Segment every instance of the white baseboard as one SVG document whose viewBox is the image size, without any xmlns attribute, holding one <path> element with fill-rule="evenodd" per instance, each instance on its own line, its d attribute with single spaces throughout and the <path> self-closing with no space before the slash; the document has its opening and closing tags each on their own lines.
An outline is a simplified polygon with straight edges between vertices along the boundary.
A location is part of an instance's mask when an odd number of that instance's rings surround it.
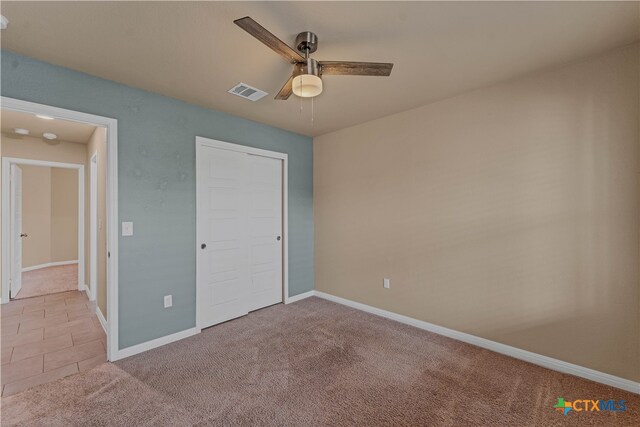
<svg viewBox="0 0 640 427">
<path fill-rule="evenodd" d="M 93 289 L 95 289 L 89 285 L 85 284 L 84 285 L 84 290 L 86 291 L 90 301 L 96 301 L 97 296 Z"/>
<path fill-rule="evenodd" d="M 313 291 L 310 291 L 286 298 L 285 303 L 286 304 L 292 303 L 301 300 L 315 295 L 315 291 L 311 290 Z"/>
<path fill-rule="evenodd" d="M 480 347 L 537 365 L 556 371 L 576 376 L 631 392 L 640 394 L 640 382 L 636 382 L 556 359 L 513 347 L 483 338 L 450 329 L 395 313 L 318 291 L 312 291 L 315 296 L 363 311 L 399 322 Z"/>
<path fill-rule="evenodd" d="M 88 297 L 90 301 L 93 301 L 95 297 L 93 293 L 91 288 L 88 285 L 84 284 L 83 290 L 86 292 Z"/>
<path fill-rule="evenodd" d="M 25 272 L 26 272 L 44 268 L 56 266 L 61 266 L 65 265 L 78 264 L 78 260 L 70 260 L 68 261 L 63 261 L 46 263 L 24 268 L 20 271 Z"/>
<path fill-rule="evenodd" d="M 108 337 L 108 325 L 107 321 L 104 316 L 99 307 L 96 304 L 96 314 L 105 333 Z"/>
<path fill-rule="evenodd" d="M 180 340 L 197 334 L 201 332 L 200 329 L 194 327 L 189 329 L 172 334 L 139 344 L 122 349 L 117 351 L 117 356 L 111 361 L 119 360 L 128 357 Z"/>
</svg>

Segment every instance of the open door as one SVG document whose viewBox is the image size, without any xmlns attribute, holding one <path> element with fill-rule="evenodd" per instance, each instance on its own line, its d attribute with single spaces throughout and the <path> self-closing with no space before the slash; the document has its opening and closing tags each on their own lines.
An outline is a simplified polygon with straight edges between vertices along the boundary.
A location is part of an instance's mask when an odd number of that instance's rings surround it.
<svg viewBox="0 0 640 427">
<path fill-rule="evenodd" d="M 98 188 L 97 153 L 96 153 L 91 157 L 90 164 L 90 237 L 89 239 L 90 247 L 89 251 L 90 255 L 90 300 L 96 300 L 98 292 L 98 259 L 99 255 L 98 246 Z"/>
<path fill-rule="evenodd" d="M 22 286 L 22 238 L 27 236 L 22 231 L 22 169 L 16 165 L 11 165 L 11 190 L 10 194 L 11 230 L 11 250 L 10 287 L 10 297 L 13 298 L 18 294 Z"/>
</svg>

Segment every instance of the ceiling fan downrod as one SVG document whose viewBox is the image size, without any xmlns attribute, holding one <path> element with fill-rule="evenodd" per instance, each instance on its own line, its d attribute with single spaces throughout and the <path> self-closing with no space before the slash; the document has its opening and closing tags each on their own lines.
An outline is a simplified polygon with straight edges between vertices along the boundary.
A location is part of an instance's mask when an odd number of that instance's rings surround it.
<svg viewBox="0 0 640 427">
<path fill-rule="evenodd" d="M 316 34 L 310 31 L 306 31 L 298 34 L 295 42 L 297 50 L 305 56 L 305 59 L 307 59 L 309 55 L 317 50 L 318 44 L 318 38 Z"/>
</svg>

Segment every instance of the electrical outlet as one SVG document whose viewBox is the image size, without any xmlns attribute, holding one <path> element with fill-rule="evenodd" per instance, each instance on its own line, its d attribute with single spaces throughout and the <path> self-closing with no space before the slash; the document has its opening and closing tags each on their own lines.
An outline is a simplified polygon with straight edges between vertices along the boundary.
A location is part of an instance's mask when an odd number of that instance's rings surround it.
<svg viewBox="0 0 640 427">
<path fill-rule="evenodd" d="M 390 287 L 390 279 L 388 278 L 384 278 L 383 282 L 383 286 L 385 289 L 389 289 Z"/>
<path fill-rule="evenodd" d="M 164 296 L 164 308 L 167 308 L 172 307 L 172 295 L 168 295 Z"/>
</svg>

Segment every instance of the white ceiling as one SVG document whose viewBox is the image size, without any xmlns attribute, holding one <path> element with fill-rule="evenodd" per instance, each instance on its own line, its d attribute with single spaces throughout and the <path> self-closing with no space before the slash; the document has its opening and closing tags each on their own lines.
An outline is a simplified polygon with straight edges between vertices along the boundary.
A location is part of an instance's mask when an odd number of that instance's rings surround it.
<svg viewBox="0 0 640 427">
<path fill-rule="evenodd" d="M 14 136 L 14 128 L 21 128 L 29 130 L 29 136 L 37 138 L 41 138 L 44 132 L 57 134 L 57 141 L 72 142 L 86 144 L 95 130 L 96 126 L 76 122 L 57 119 L 51 120 L 42 119 L 37 117 L 33 114 L 18 112 L 2 108 L 0 116 L 1 129 L 2 133 L 9 135 Z"/>
<path fill-rule="evenodd" d="M 2 1 L 2 12 L 10 21 L 8 29 L 2 32 L 2 47 L 18 53 L 193 103 L 308 135 L 318 135 L 405 110 L 514 77 L 584 58 L 640 39 L 640 2 L 228 2 L 14 2 Z M 233 24 L 232 20 L 249 15 L 281 39 L 292 44 L 297 33 L 304 30 L 315 31 L 321 41 L 315 59 L 395 62 L 391 77 L 324 76 L 325 92 L 314 100 L 315 122 L 310 121 L 310 101 L 293 97 L 286 101 L 275 101 L 273 97 L 291 73 L 291 67 L 279 56 Z M 241 81 L 267 91 L 270 95 L 255 103 L 230 95 L 225 91 Z"/>
</svg>

